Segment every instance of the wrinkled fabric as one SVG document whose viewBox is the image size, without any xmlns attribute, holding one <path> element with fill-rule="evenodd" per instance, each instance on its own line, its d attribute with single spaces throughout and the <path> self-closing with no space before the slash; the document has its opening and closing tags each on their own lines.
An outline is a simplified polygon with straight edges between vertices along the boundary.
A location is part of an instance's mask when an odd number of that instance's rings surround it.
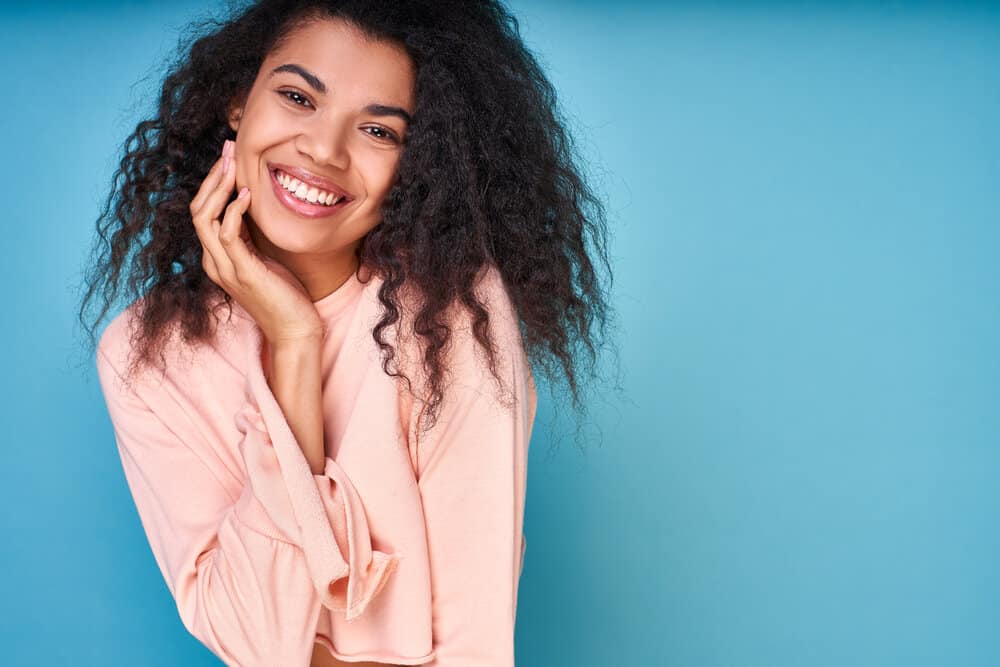
<svg viewBox="0 0 1000 667">
<path fill-rule="evenodd" d="M 378 275 L 363 283 L 356 276 L 314 304 L 325 324 L 322 353 L 325 464 L 322 474 L 313 474 L 266 380 L 261 362 L 263 335 L 251 317 L 234 301 L 231 319 L 223 313 L 213 345 L 167 347 L 165 372 L 147 368 L 130 385 L 121 382 L 128 365 L 130 326 L 138 304 L 133 304 L 111 322 L 101 337 L 96 363 L 125 476 L 153 554 L 187 630 L 228 665 L 308 665 L 316 642 L 341 660 L 436 666 L 512 665 L 517 592 L 527 544 L 522 533 L 529 443 L 536 406 L 536 390 L 512 303 L 494 266 L 486 269 L 475 287 L 487 304 L 502 387 L 498 387 L 472 334 L 471 319 L 460 307 L 449 311 L 453 337 L 446 359 L 450 371 L 439 418 L 432 430 L 422 433 L 417 422 L 422 402 L 408 391 L 404 380 L 386 375 L 372 329 L 380 317 Z M 413 382 L 419 398 L 424 379 L 418 343 L 411 337 L 397 338 L 390 326 L 383 336 L 396 347 L 399 367 Z M 403 301 L 403 332 L 413 305 Z"/>
</svg>

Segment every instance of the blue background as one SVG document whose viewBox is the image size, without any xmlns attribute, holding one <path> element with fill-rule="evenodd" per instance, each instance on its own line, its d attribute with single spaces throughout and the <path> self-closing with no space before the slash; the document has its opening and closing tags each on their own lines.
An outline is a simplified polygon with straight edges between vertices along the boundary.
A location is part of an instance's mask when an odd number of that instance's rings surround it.
<svg viewBox="0 0 1000 667">
<path fill-rule="evenodd" d="M 531 454 L 526 529 L 528 548 L 518 601 L 518 665 L 790 666 L 1000 665 L 999 487 L 1000 294 L 996 256 L 1000 245 L 1000 7 L 983 3 L 590 3 L 513 1 L 525 38 L 549 71 L 611 213 L 624 394 L 593 401 L 586 454 L 579 452 L 543 386 Z M 220 665 L 184 628 L 152 557 L 124 480 L 96 376 L 74 321 L 82 266 L 122 140 L 151 107 L 162 63 L 188 20 L 225 7 L 191 2 L 94 4 L 66 3 L 0 9 L 4 226 L 6 250 L 0 276 L 8 289 L 0 505 L 5 545 L 0 550 L 0 663 L 15 665 Z"/>
</svg>

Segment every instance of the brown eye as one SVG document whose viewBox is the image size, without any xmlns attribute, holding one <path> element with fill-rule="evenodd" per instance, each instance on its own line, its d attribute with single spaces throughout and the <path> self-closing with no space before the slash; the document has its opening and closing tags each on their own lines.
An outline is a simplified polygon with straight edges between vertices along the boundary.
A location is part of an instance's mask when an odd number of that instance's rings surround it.
<svg viewBox="0 0 1000 667">
<path fill-rule="evenodd" d="M 387 139 L 395 143 L 400 143 L 399 139 L 396 134 L 380 126 L 371 126 L 364 129 L 374 131 L 373 136 L 380 139 Z"/>
<path fill-rule="evenodd" d="M 296 106 L 306 106 L 306 104 L 311 104 L 306 97 L 297 91 L 291 90 L 285 90 L 283 91 L 278 91 L 280 95 L 292 101 Z M 298 100 L 302 100 L 305 104 L 299 102 Z"/>
</svg>

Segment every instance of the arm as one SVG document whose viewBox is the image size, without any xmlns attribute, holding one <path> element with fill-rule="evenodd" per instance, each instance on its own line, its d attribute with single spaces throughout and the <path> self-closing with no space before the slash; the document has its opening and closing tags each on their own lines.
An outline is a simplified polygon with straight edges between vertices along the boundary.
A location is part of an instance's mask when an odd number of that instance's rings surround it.
<svg viewBox="0 0 1000 667">
<path fill-rule="evenodd" d="M 237 445 L 245 463 L 246 479 L 236 481 L 214 453 L 204 433 L 160 388 L 139 383 L 134 391 L 124 389 L 115 362 L 121 354 L 109 354 L 103 340 L 96 361 L 125 474 L 151 548 L 187 630 L 227 664 L 243 667 L 282 665 L 295 667 L 309 664 L 320 605 L 357 617 L 385 582 L 397 557 L 372 550 L 366 522 L 355 490 L 336 463 L 327 457 L 325 474 L 313 474 L 266 384 L 260 362 L 262 346 L 260 337 L 248 356 L 259 362 L 248 369 L 245 400 L 235 419 L 242 438 Z"/>
<path fill-rule="evenodd" d="M 512 409 L 496 400 L 496 383 L 474 349 L 470 333 L 457 330 L 452 365 L 456 382 L 449 386 L 438 422 L 417 446 L 421 454 L 418 482 L 424 508 L 432 582 L 435 659 L 424 667 L 509 667 L 514 665 L 514 634 L 518 588 L 524 545 L 522 529 L 527 475 L 527 452 L 536 405 L 535 388 L 515 324 L 498 308 L 490 315 L 492 327 L 495 313 L 500 376 L 514 401 Z"/>
<path fill-rule="evenodd" d="M 262 355 L 266 375 L 270 387 L 309 464 L 313 474 L 322 474 L 325 466 L 323 429 L 321 370 L 321 335 L 290 343 L 263 346 Z"/>
</svg>

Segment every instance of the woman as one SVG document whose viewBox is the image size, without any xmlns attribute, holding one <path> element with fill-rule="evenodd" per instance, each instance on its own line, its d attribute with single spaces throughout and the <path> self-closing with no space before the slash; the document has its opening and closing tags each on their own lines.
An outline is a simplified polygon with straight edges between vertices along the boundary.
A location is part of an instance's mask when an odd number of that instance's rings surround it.
<svg viewBox="0 0 1000 667">
<path fill-rule="evenodd" d="M 156 118 L 140 123 L 130 140 L 98 228 L 103 245 L 81 310 L 98 290 L 105 296 L 102 319 L 126 275 L 132 303 L 106 327 L 97 348 L 97 365 L 126 476 L 151 547 L 186 628 L 228 665 L 511 665 L 518 585 L 524 554 L 523 518 L 528 448 L 537 401 L 531 363 L 553 377 L 561 370 L 580 409 L 575 352 L 581 345 L 595 359 L 593 322 L 605 323 L 606 304 L 589 252 L 607 264 L 602 207 L 581 178 L 557 115 L 553 90 L 518 35 L 516 22 L 498 2 L 321 2 L 264 0 L 196 39 L 165 79 Z"/>
</svg>

